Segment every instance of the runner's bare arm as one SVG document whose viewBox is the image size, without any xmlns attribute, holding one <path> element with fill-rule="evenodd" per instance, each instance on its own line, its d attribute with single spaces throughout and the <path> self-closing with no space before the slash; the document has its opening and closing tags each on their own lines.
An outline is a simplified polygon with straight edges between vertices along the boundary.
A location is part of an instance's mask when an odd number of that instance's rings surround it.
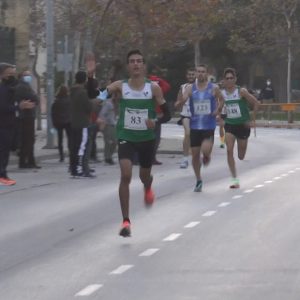
<svg viewBox="0 0 300 300">
<path fill-rule="evenodd" d="M 259 104 L 260 104 L 258 100 L 253 95 L 249 93 L 247 89 L 243 88 L 241 88 L 240 92 L 241 96 L 245 98 L 249 103 L 254 111 L 257 111 Z"/>
<path fill-rule="evenodd" d="M 215 86 L 214 93 L 215 98 L 218 100 L 218 105 L 215 111 L 216 112 L 212 112 L 214 113 L 212 114 L 216 116 L 221 114 L 224 104 L 225 101 L 223 96 L 218 86 Z"/>
<path fill-rule="evenodd" d="M 156 122 L 160 124 L 168 122 L 171 118 L 171 116 L 170 111 L 166 102 L 163 96 L 162 90 L 161 89 L 158 84 L 152 82 L 151 85 L 153 96 L 154 97 L 157 104 L 160 108 L 162 112 L 162 116 L 160 117 L 156 120 L 152 120 L 150 119 L 146 120 L 147 127 L 150 128 L 154 128 Z"/>
<path fill-rule="evenodd" d="M 174 102 L 174 107 L 178 109 L 182 107 L 182 103 L 181 105 L 183 95 L 183 91 L 182 86 L 181 86 L 177 95 L 177 98 L 175 104 Z"/>
<path fill-rule="evenodd" d="M 122 80 L 117 80 L 119 81 L 115 81 L 110 84 L 106 87 L 107 93 L 111 95 L 113 94 L 117 97 L 114 98 L 119 100 L 120 98 L 119 96 L 121 95 L 122 87 Z"/>
<path fill-rule="evenodd" d="M 191 97 L 192 93 L 192 84 L 188 84 L 185 89 L 183 93 L 182 92 L 182 97 L 179 102 L 179 106 L 180 104 L 181 106 Z"/>
</svg>

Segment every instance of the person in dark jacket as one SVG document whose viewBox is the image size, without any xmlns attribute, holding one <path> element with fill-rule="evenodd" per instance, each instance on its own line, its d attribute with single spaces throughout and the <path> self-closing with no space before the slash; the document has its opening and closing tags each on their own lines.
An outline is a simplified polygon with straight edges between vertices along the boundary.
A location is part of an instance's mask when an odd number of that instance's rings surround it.
<svg viewBox="0 0 300 300">
<path fill-rule="evenodd" d="M 63 138 L 63 131 L 65 131 L 67 137 L 67 141 L 69 156 L 71 152 L 71 106 L 68 89 L 65 85 L 61 85 L 57 91 L 55 100 L 52 105 L 51 112 L 52 122 L 54 127 L 57 131 L 58 137 L 58 148 L 59 152 L 60 162 L 64 161 Z"/>
<path fill-rule="evenodd" d="M 17 82 L 16 77 L 16 71 L 15 66 L 5 63 L 0 63 L 0 128 L 0 185 L 6 185 L 8 186 L 16 184 L 15 180 L 9 178 L 7 172 L 7 168 L 9 160 L 10 149 L 12 144 L 12 138 L 13 138 L 16 125 L 16 114 L 17 106 L 14 100 L 14 89 Z M 19 107 L 23 109 L 31 109 L 34 105 L 29 101 L 22 99 L 19 103 Z"/>
<path fill-rule="evenodd" d="M 38 96 L 31 86 L 32 80 L 32 76 L 30 71 L 24 70 L 19 76 L 19 81 L 15 88 L 14 97 L 14 102 L 19 103 L 24 99 L 25 99 L 33 104 L 33 108 L 19 108 L 18 113 L 18 118 L 19 122 L 18 127 L 20 137 L 19 168 L 33 168 L 37 169 L 42 168 L 37 165 L 34 155 L 35 131 L 36 108 L 39 103 L 39 99 Z"/>
<path fill-rule="evenodd" d="M 272 105 L 270 104 L 274 103 L 275 94 L 274 89 L 272 83 L 270 79 L 267 79 L 266 82 L 259 95 L 259 100 L 264 104 L 266 104 L 267 105 L 263 106 L 263 118 L 267 118 L 268 121 L 270 121 L 271 117 L 272 109 Z"/>
<path fill-rule="evenodd" d="M 85 85 L 87 78 L 87 74 L 83 71 L 78 71 L 75 76 L 75 85 L 73 85 L 70 92 L 71 108 L 71 146 L 70 169 L 72 177 L 94 177 L 90 172 L 88 164 L 83 164 L 86 160 L 88 140 L 88 128 L 90 124 L 91 105 Z"/>
</svg>

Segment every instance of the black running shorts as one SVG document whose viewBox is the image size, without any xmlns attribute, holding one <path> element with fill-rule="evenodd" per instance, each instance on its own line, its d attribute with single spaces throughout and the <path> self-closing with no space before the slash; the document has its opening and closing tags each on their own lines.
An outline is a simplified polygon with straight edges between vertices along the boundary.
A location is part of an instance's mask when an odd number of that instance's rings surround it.
<svg viewBox="0 0 300 300">
<path fill-rule="evenodd" d="M 190 132 L 190 146 L 193 147 L 201 147 L 202 144 L 204 140 L 210 140 L 213 144 L 214 140 L 214 130 L 205 130 L 191 129 Z"/>
<path fill-rule="evenodd" d="M 119 160 L 125 159 L 129 159 L 132 163 L 134 160 L 134 156 L 136 155 L 138 156 L 139 164 L 142 168 L 150 168 L 152 165 L 155 149 L 155 139 L 152 140 L 140 142 L 133 142 L 122 140 L 118 140 L 118 156 Z"/>
<path fill-rule="evenodd" d="M 245 124 L 240 124 L 236 125 L 230 124 L 225 124 L 224 129 L 226 130 L 224 131 L 230 133 L 233 135 L 238 139 L 248 139 L 250 135 L 250 131 L 251 131 L 249 126 Z"/>
</svg>

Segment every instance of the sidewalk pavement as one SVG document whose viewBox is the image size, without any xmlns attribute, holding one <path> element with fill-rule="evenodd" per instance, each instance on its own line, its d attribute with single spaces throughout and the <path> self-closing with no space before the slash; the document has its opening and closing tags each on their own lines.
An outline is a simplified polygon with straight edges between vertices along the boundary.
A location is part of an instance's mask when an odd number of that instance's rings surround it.
<svg viewBox="0 0 300 300">
<path fill-rule="evenodd" d="M 47 141 L 47 132 L 45 127 L 41 130 L 37 130 L 36 133 L 35 151 L 35 155 L 37 162 L 49 159 L 59 158 L 58 150 L 56 146 L 54 149 L 47 149 L 45 148 Z M 175 137 L 167 138 L 164 134 L 163 136 L 158 150 L 158 154 L 182 154 L 182 140 L 180 137 L 174 138 Z M 270 122 L 262 120 L 256 120 L 256 127 L 275 128 L 296 128 L 300 129 L 300 122 L 296 122 L 289 124 L 285 121 L 272 121 Z M 97 136 L 97 145 L 98 155 L 99 159 L 103 160 L 103 149 L 104 145 L 103 138 L 101 132 Z M 10 164 L 18 164 L 18 157 L 13 152 L 10 158 Z M 175 124 L 179 118 L 174 118 L 168 123 Z M 54 144 L 58 143 L 56 137 L 54 139 Z M 65 145 L 63 150 L 67 151 L 67 146 Z M 64 143 L 66 142 L 66 138 L 64 138 Z M 183 135 L 183 129 L 182 132 Z"/>
</svg>

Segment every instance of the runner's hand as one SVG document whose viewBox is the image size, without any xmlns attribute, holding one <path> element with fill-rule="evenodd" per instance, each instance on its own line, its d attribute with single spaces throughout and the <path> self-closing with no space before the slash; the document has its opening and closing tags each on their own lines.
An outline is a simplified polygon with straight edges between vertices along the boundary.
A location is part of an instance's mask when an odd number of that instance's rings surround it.
<svg viewBox="0 0 300 300">
<path fill-rule="evenodd" d="M 155 127 L 156 121 L 153 119 L 146 119 L 145 122 L 148 129 L 154 129 Z"/>
</svg>

